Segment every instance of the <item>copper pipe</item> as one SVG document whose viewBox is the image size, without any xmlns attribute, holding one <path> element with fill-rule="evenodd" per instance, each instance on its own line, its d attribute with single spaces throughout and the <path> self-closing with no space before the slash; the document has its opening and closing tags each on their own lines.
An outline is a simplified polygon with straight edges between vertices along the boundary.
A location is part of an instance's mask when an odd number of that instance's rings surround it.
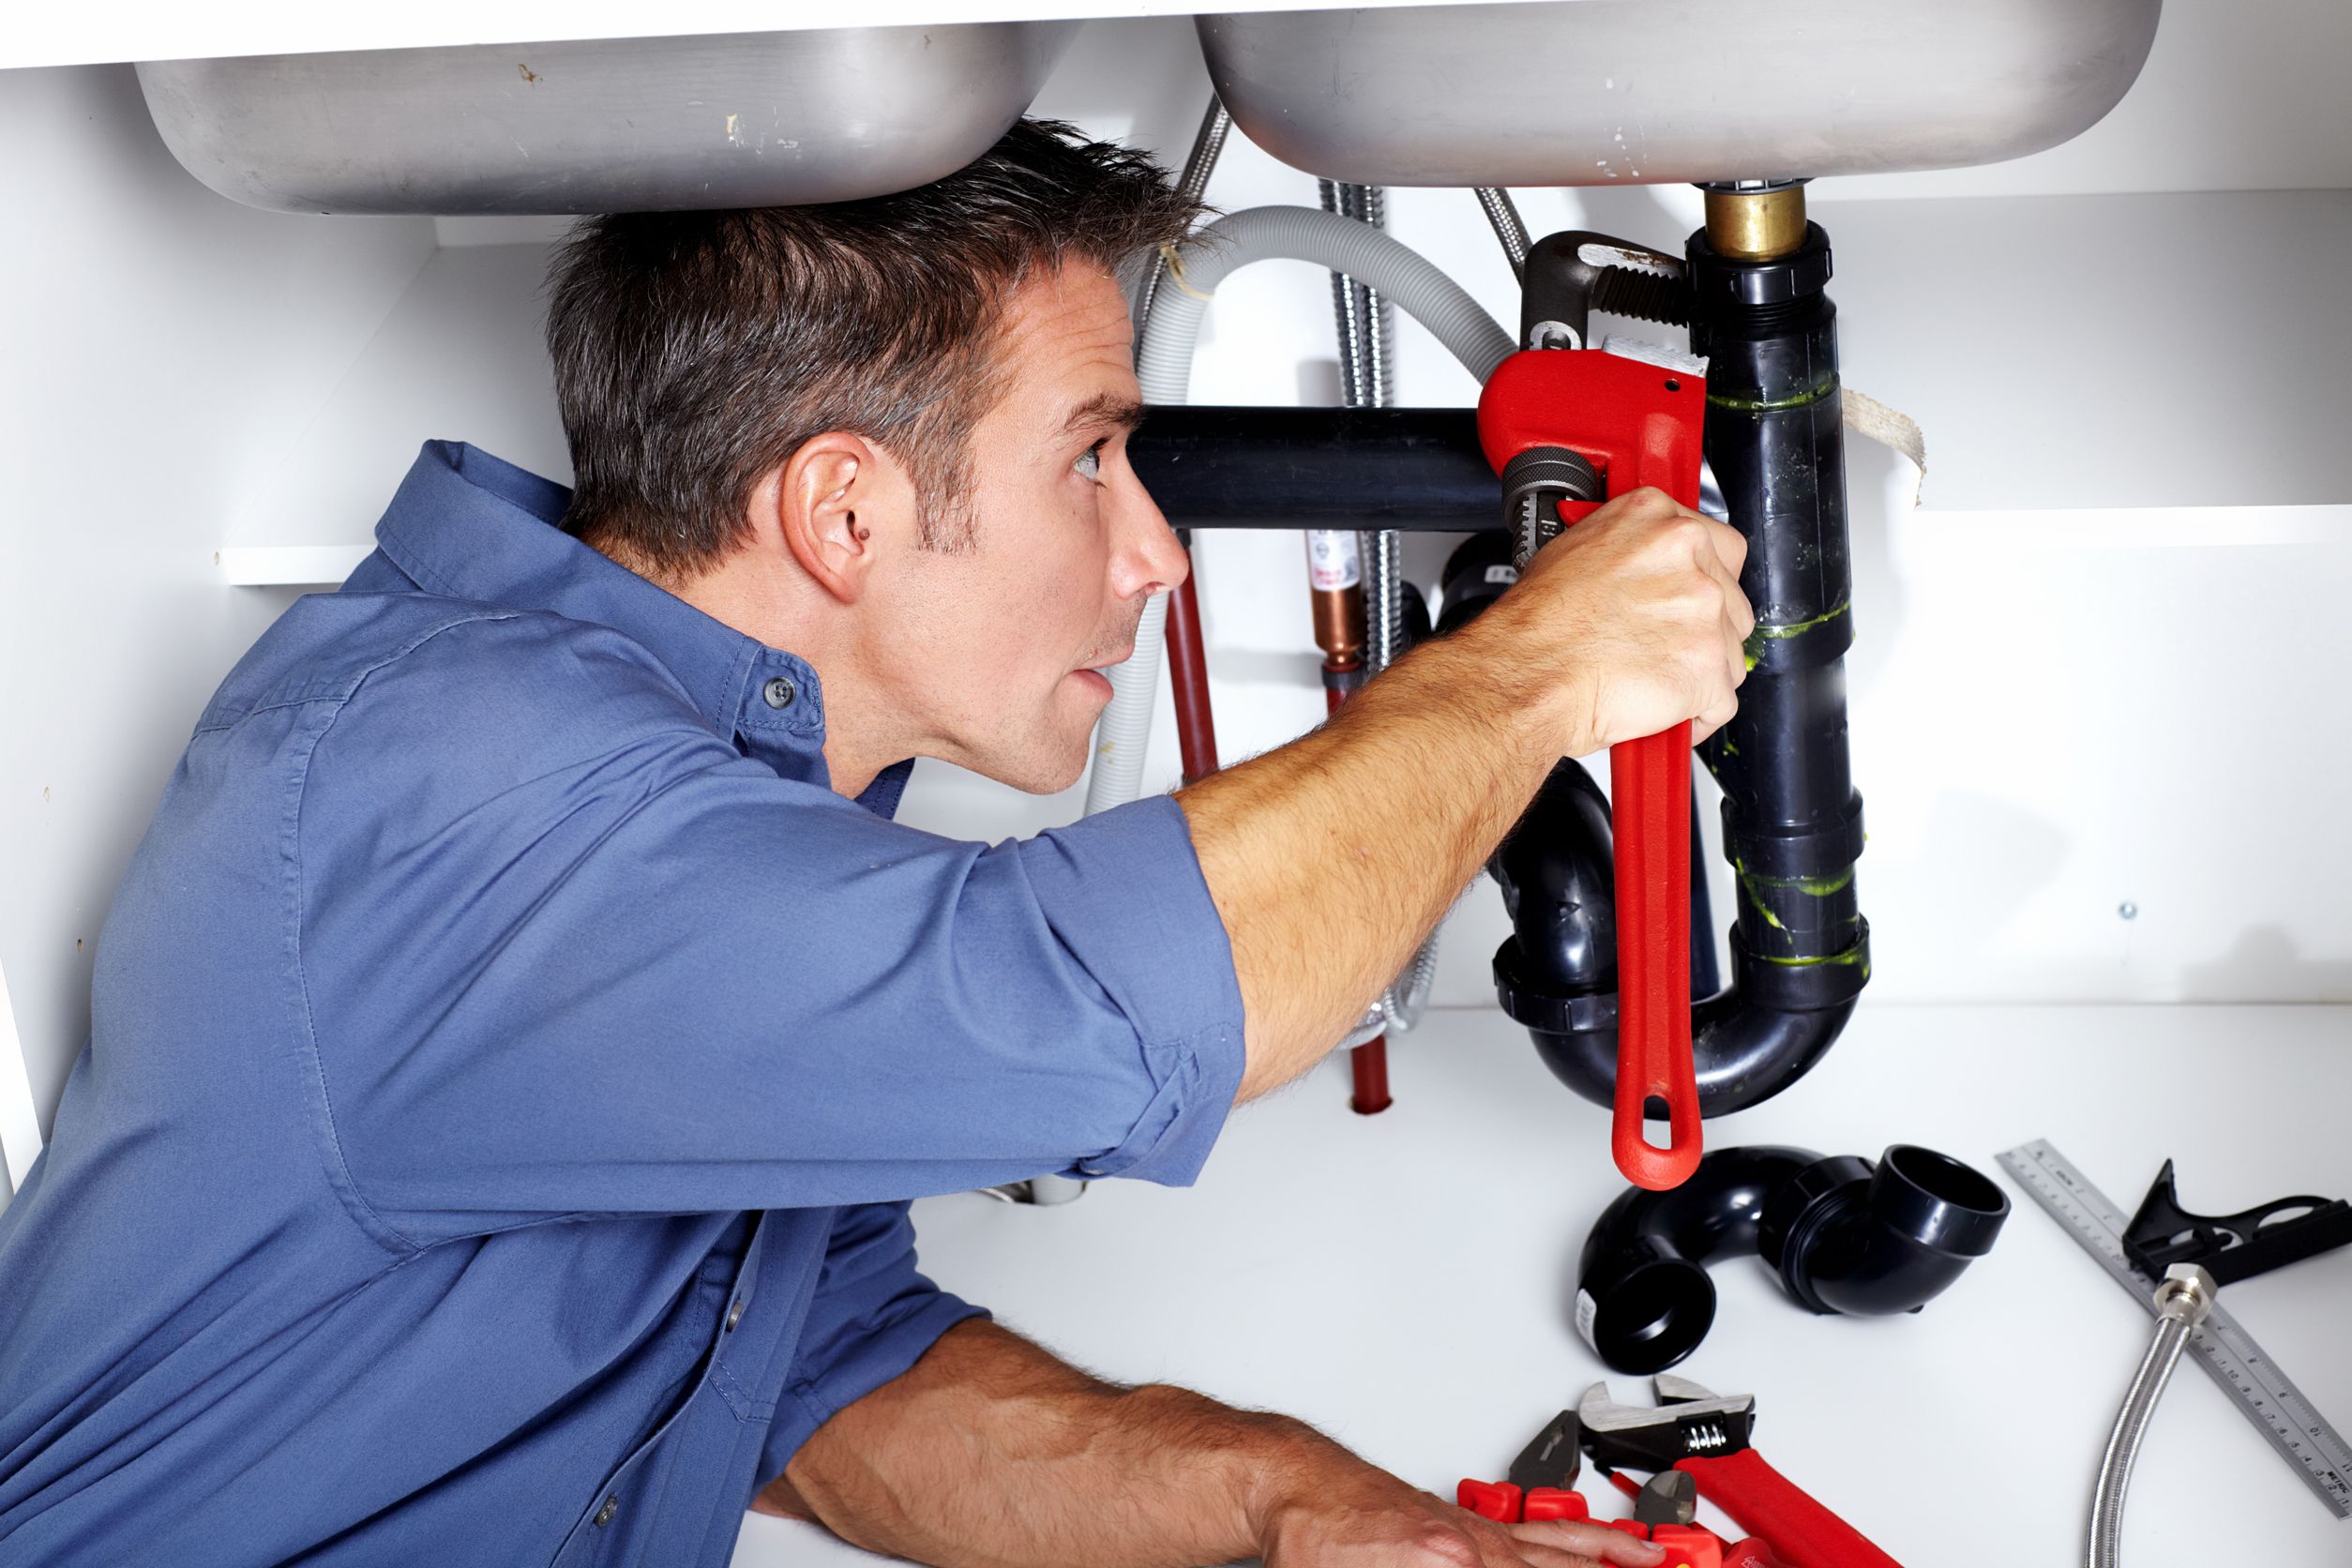
<svg viewBox="0 0 2352 1568">
<path fill-rule="evenodd" d="M 1364 612 L 1360 586 L 1335 590 L 1318 589 L 1311 592 L 1315 641 L 1324 655 L 1326 668 L 1351 669 L 1361 662 L 1364 640 Z"/>
<path fill-rule="evenodd" d="M 1365 640 L 1365 608 L 1362 586 L 1360 547 L 1354 533 L 1312 531 L 1306 533 L 1314 641 L 1323 654 L 1326 671 L 1352 669 L 1362 661 Z"/>
<path fill-rule="evenodd" d="M 1336 712 L 1354 683 L 1344 679 L 1361 671 L 1363 597 L 1360 587 L 1314 590 L 1317 639 L 1326 653 L 1324 671 L 1328 712 Z M 1349 1052 L 1352 1085 L 1351 1109 L 1367 1116 L 1386 1110 L 1394 1103 L 1389 1088 L 1384 1034 L 1353 1048 Z M 1326 639 L 1327 606 L 1333 626 L 1343 628 L 1353 625 L 1352 643 L 1338 635 Z M 1351 656 L 1344 659 L 1333 656 L 1342 649 Z"/>
</svg>

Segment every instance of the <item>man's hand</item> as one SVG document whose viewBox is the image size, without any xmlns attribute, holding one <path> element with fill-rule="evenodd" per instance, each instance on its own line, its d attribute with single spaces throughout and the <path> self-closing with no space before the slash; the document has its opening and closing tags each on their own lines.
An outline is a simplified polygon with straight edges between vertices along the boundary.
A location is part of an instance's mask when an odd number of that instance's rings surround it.
<svg viewBox="0 0 2352 1568">
<path fill-rule="evenodd" d="M 1745 671 L 1743 646 L 1756 620 L 1738 581 L 1748 544 L 1735 529 L 1681 506 L 1655 489 L 1642 489 L 1606 503 L 1538 552 L 1516 587 L 1489 610 L 1514 652 L 1554 674 L 1563 722 L 1561 755 L 1579 756 L 1655 733 L 1691 717 L 1696 740 L 1729 720 Z"/>
<path fill-rule="evenodd" d="M 1565 1521 L 1501 1526 L 1475 1516 L 1359 1461 L 1323 1476 L 1313 1493 L 1275 1509 L 1265 1530 L 1262 1549 L 1265 1568 L 1591 1568 L 1603 1562 L 1624 1568 L 1655 1568 L 1666 1557 L 1660 1547 L 1603 1526 Z"/>
<path fill-rule="evenodd" d="M 1206 882 L 1229 936 L 1245 1010 L 1246 1064 L 1240 1099 L 1292 1079 L 1320 1059 L 1407 959 L 1487 858 L 1559 759 L 1663 731 L 1688 718 L 1701 734 L 1731 717 L 1754 616 L 1737 583 L 1746 549 L 1741 535 L 1644 490 L 1606 504 L 1540 551 L 1518 583 L 1464 629 L 1425 644 L 1364 686 L 1316 732 L 1179 791 Z"/>
</svg>

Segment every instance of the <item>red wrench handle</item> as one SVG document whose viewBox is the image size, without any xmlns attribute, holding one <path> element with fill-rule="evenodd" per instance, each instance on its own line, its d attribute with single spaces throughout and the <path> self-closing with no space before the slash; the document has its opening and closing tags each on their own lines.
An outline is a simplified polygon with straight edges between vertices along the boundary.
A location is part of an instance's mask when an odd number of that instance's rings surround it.
<svg viewBox="0 0 2352 1568">
<path fill-rule="evenodd" d="M 1630 1182 L 1653 1191 L 1676 1187 L 1696 1170 L 1702 1154 L 1702 1133 L 1693 1056 L 1690 991 L 1690 858 L 1691 726 L 1686 720 L 1660 733 L 1610 748 L 1619 953 L 1619 1050 L 1611 1145 L 1616 1165 Z M 1666 1107 L 1669 1143 L 1662 1149 L 1645 1138 L 1645 1108 L 1655 1097 Z"/>
<path fill-rule="evenodd" d="M 1744 1449 L 1724 1456 L 1682 1459 L 1674 1468 L 1694 1474 L 1700 1496 L 1720 1507 L 1742 1530 L 1769 1541 L 1774 1553 L 1791 1568 L 1901 1568 L 1897 1562 L 1846 1522 L 1774 1470 L 1754 1449 Z"/>
</svg>

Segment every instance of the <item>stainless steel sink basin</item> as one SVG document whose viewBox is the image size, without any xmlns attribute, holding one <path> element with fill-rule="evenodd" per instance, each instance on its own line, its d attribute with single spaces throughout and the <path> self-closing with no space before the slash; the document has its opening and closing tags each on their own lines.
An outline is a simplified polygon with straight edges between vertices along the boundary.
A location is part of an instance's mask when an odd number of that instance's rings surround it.
<svg viewBox="0 0 2352 1568">
<path fill-rule="evenodd" d="M 1214 85 L 1250 139 L 1297 168 L 1329 179 L 1397 186 L 1568 186 L 1772 178 L 1922 170 L 1998 161 L 2050 147 L 2087 129 L 2120 99 L 2147 58 L 2161 0 L 1553 0 L 1549 3 L 1202 15 L 1197 23 Z"/>
<path fill-rule="evenodd" d="M 1024 112 L 1081 23 L 1037 22 L 500 45 L 142 63 L 137 68 L 154 121 L 177 159 L 210 188 L 250 205 L 280 211 L 353 213 L 543 214 L 821 203 L 881 194 L 937 179 L 981 154 Z"/>
</svg>

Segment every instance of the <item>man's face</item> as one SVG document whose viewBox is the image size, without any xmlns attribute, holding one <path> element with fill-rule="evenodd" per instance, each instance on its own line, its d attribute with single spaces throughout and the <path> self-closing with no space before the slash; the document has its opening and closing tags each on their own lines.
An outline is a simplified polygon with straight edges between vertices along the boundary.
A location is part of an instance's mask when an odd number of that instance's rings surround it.
<svg viewBox="0 0 2352 1568">
<path fill-rule="evenodd" d="M 958 552 L 920 551 L 898 579 L 893 622 L 907 628 L 906 643 L 892 658 L 896 688 L 927 752 L 1029 792 L 1066 789 L 1084 771 L 1091 731 L 1111 691 L 1102 670 L 1127 657 L 1146 598 L 1181 582 L 1189 567 L 1184 553 L 1125 460 L 1126 436 L 1140 410 L 1126 304 L 1115 282 L 1098 267 L 1076 262 L 1027 283 L 1010 298 L 1002 329 L 1003 396 L 972 434 L 972 544 Z"/>
</svg>

